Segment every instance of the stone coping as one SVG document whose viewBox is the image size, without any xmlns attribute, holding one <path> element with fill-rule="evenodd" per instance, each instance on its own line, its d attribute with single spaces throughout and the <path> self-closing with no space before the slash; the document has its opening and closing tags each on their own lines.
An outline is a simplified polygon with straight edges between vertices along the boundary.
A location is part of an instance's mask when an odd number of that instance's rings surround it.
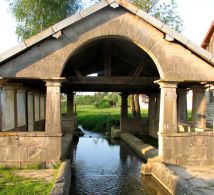
<svg viewBox="0 0 214 195">
<path fill-rule="evenodd" d="M 207 131 L 203 132 L 187 132 L 171 133 L 161 133 L 161 135 L 168 137 L 184 137 L 199 136 L 214 136 L 214 131 Z"/>
<path fill-rule="evenodd" d="M 56 134 L 50 135 L 45 132 L 41 132 L 43 131 L 39 132 L 0 132 L 0 137 L 7 137 L 12 136 L 27 137 L 62 137 L 63 134 L 62 133 L 58 133 Z"/>
<path fill-rule="evenodd" d="M 56 180 L 54 187 L 53 187 L 51 192 L 50 195 L 69 195 L 71 182 L 72 173 L 71 172 L 71 161 L 69 160 L 67 160 L 63 162 L 60 167 Z"/>
</svg>

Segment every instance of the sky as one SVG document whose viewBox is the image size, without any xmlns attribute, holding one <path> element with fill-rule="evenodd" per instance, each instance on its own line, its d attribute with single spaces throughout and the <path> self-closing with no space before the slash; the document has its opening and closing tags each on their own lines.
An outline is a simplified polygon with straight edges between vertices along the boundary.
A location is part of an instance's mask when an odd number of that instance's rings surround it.
<svg viewBox="0 0 214 195">
<path fill-rule="evenodd" d="M 178 7 L 178 12 L 180 15 L 184 22 L 184 27 L 182 33 L 183 35 L 200 46 L 211 24 L 214 19 L 214 0 L 176 0 Z M 2 53 L 14 46 L 18 44 L 17 38 L 15 32 L 16 27 L 16 23 L 15 19 L 9 11 L 8 1 L 4 0 L 0 0 L 0 28 L 1 26 L 0 35 L 0 53 Z M 168 1 L 166 0 L 160 0 L 163 1 Z"/>
</svg>

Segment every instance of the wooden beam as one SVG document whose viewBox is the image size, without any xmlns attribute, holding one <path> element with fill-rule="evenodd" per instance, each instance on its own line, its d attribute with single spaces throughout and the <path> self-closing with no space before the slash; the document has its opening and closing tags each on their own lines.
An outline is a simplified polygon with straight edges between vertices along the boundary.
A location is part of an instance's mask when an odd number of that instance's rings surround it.
<svg viewBox="0 0 214 195">
<path fill-rule="evenodd" d="M 104 50 L 103 48 L 104 56 L 104 75 L 108 77 L 112 76 L 111 75 L 111 41 L 110 39 L 106 39 L 105 41 L 104 39 Z"/>
<path fill-rule="evenodd" d="M 133 79 L 133 77 L 105 77 L 101 76 L 97 77 L 92 77 L 82 76 L 82 82 L 76 77 L 71 76 L 73 77 L 67 77 L 68 83 L 69 84 L 73 85 L 78 84 L 91 85 L 95 84 L 106 85 L 127 85 L 139 85 L 143 86 L 148 85 L 153 85 L 155 81 L 159 79 L 159 77 L 140 77 L 136 78 L 135 83 L 131 82 Z"/>
<path fill-rule="evenodd" d="M 82 84 L 83 78 L 81 72 L 77 69 L 75 65 L 72 66 L 77 78 L 78 78 L 78 79 Z"/>
<path fill-rule="evenodd" d="M 140 63 L 135 70 L 134 74 L 132 75 L 133 79 L 132 82 L 134 83 L 139 76 L 143 70 L 145 66 L 145 64 Z"/>
</svg>

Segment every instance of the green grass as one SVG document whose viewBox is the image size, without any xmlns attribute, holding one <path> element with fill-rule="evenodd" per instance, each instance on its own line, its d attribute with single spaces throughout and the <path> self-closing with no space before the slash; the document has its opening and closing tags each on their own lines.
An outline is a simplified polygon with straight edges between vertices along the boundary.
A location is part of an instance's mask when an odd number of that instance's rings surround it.
<svg viewBox="0 0 214 195">
<path fill-rule="evenodd" d="M 40 180 L 33 180 L 28 178 L 17 176 L 16 176 L 14 172 L 18 169 L 13 168 L 9 168 L 4 167 L 0 168 L 0 195 L 46 195 L 50 194 L 50 192 L 54 184 L 56 176 L 58 170 L 55 169 L 54 174 L 54 178 L 50 183 Z"/>
<path fill-rule="evenodd" d="M 78 105 L 77 108 L 77 114 L 78 124 L 81 124 L 85 129 L 92 130 L 97 132 L 101 132 L 110 131 L 111 126 L 119 126 L 120 124 L 120 107 L 112 108 L 97 108 L 93 105 Z M 144 110 L 142 113 L 142 116 L 145 117 L 147 116 L 147 111 Z M 132 115 L 130 109 L 129 112 L 129 118 L 132 118 Z"/>
</svg>

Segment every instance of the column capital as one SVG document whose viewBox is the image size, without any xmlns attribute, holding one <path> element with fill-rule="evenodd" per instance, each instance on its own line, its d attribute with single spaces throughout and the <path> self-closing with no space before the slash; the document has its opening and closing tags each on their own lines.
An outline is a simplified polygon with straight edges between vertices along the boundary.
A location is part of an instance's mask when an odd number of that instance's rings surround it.
<svg viewBox="0 0 214 195">
<path fill-rule="evenodd" d="M 22 88 L 22 84 L 18 83 L 5 83 L 3 84 L 2 85 L 3 89 L 6 90 L 10 90 L 21 89 Z"/>
<path fill-rule="evenodd" d="M 42 80 L 46 82 L 46 87 L 60 87 L 61 86 L 61 82 L 62 83 L 66 80 L 65 77 L 52 77 L 54 78 L 50 78 L 44 79 Z"/>
<path fill-rule="evenodd" d="M 177 88 L 178 81 L 170 81 L 158 80 L 154 82 L 158 84 L 159 84 L 160 88 Z"/>
</svg>

